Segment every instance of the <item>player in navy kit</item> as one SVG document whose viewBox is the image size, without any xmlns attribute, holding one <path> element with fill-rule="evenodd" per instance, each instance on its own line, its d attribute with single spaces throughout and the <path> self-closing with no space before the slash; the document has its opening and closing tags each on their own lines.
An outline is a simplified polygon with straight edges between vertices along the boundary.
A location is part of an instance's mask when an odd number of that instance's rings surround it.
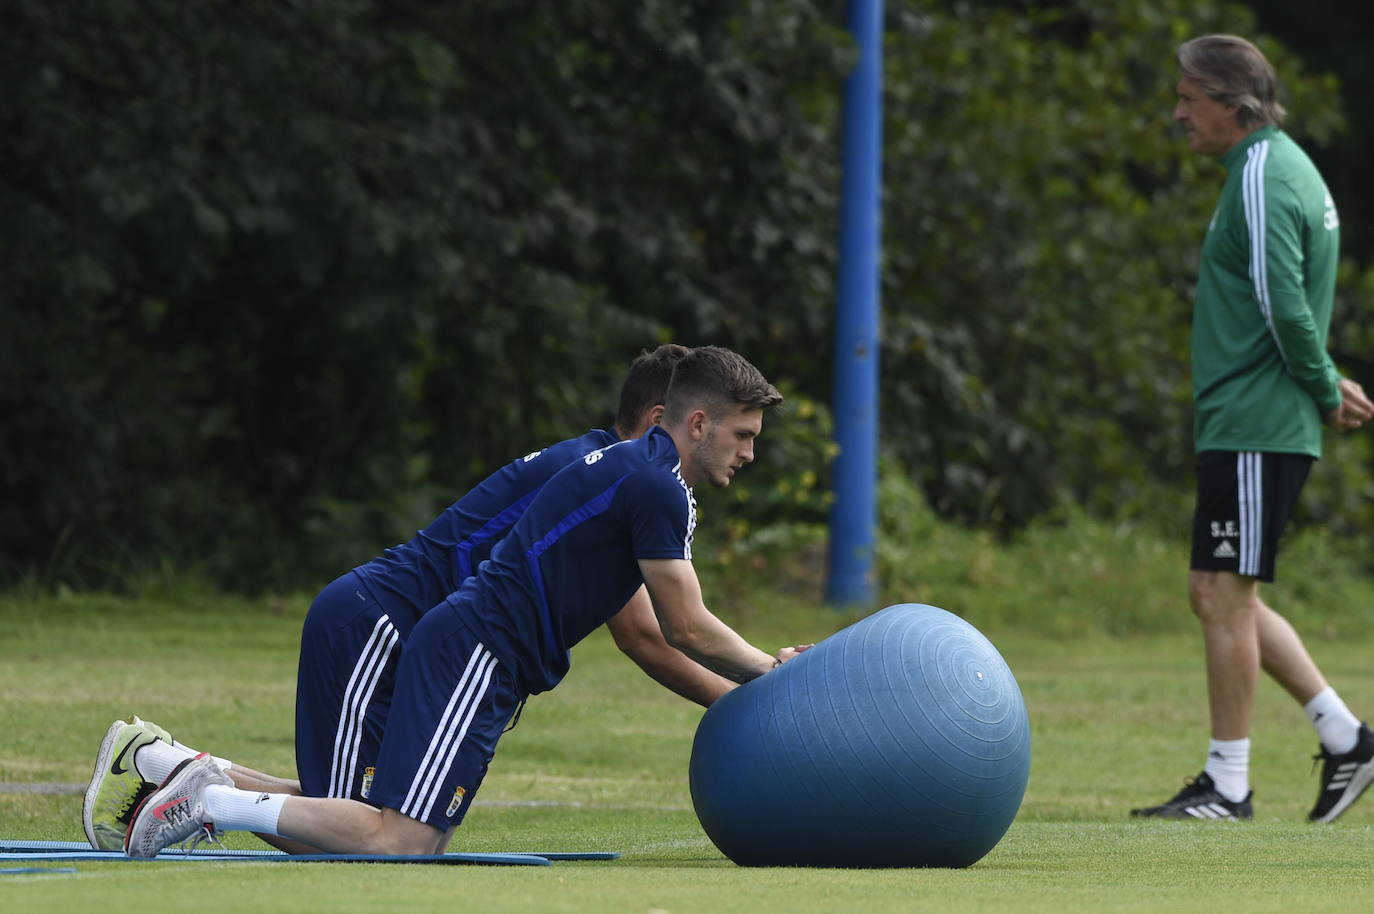
<svg viewBox="0 0 1374 914">
<path fill-rule="evenodd" d="M 553 688 L 569 670 L 569 649 L 646 587 L 665 640 L 694 661 L 735 682 L 747 681 L 794 657 L 802 648 L 785 648 L 773 656 L 753 647 L 706 609 L 690 559 L 696 509 L 691 487 L 703 482 L 723 488 L 752 456 L 765 411 L 782 398 L 752 365 L 727 349 L 704 347 L 690 351 L 675 368 L 661 423 L 641 438 L 595 450 L 556 473 L 478 571 L 417 623 L 403 657 L 371 796 L 383 809 L 348 799 L 303 797 L 239 790 L 208 757 L 186 761 L 137 809 L 124 846 L 130 855 L 144 857 L 209 829 L 245 829 L 283 837 L 334 853 L 416 854 L 443 851 L 479 787 L 501 732 L 525 697 Z"/>
<path fill-rule="evenodd" d="M 423 615 L 459 588 L 524 512 L 543 485 L 567 463 L 621 440 L 639 437 L 658 421 L 674 365 L 687 353 L 686 347 L 667 343 L 640 355 L 633 363 L 622 388 L 614 431 L 594 430 L 517 459 L 484 480 L 409 541 L 332 582 L 313 603 L 304 625 L 297 689 L 296 754 L 301 794 L 369 800 L 370 770 L 376 767 L 403 644 Z M 688 662 L 680 653 L 667 648 L 652 621 L 646 595 L 609 622 L 618 644 L 656 677 L 689 699 L 707 705 L 730 685 Z"/>
<path fill-rule="evenodd" d="M 621 391 L 614 431 L 595 430 L 517 459 L 493 474 L 452 505 L 411 540 L 334 580 L 313 602 L 303 628 L 297 689 L 296 756 L 300 781 L 282 779 L 220 759 L 237 786 L 252 790 L 368 799 L 404 642 L 422 615 L 459 587 L 521 515 L 541 486 L 566 463 L 622 439 L 638 437 L 659 420 L 673 367 L 688 349 L 666 343 L 634 359 Z M 121 846 L 133 809 L 179 762 L 198 753 L 175 742 L 155 723 L 115 721 L 105 737 L 83 811 L 83 822 L 92 845 L 106 850 Z M 706 706 L 734 685 L 694 663 L 665 643 L 645 593 L 638 593 L 607 624 L 618 646 L 656 680 L 685 697 Z M 303 850 L 286 842 L 263 837 L 284 849 Z M 117 764 L 123 755 L 135 760 L 133 765 Z"/>
</svg>

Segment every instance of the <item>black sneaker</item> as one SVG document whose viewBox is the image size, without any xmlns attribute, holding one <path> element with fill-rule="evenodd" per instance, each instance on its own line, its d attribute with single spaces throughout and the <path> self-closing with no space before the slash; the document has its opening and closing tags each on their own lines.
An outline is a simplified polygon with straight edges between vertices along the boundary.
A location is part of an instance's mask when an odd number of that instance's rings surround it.
<svg viewBox="0 0 1374 914">
<path fill-rule="evenodd" d="M 1185 787 L 1173 798 L 1161 805 L 1131 810 L 1131 816 L 1174 819 L 1226 820 L 1230 821 L 1247 820 L 1254 816 L 1251 801 L 1253 790 L 1240 802 L 1230 801 L 1218 792 L 1211 776 L 1204 772 L 1184 783 Z"/>
<path fill-rule="evenodd" d="M 1355 747 L 1349 752 L 1338 755 L 1331 754 L 1323 746 L 1313 760 L 1323 761 L 1320 794 L 1308 817 L 1309 821 L 1325 823 L 1334 821 L 1355 802 L 1374 779 L 1374 733 L 1362 722 Z"/>
</svg>

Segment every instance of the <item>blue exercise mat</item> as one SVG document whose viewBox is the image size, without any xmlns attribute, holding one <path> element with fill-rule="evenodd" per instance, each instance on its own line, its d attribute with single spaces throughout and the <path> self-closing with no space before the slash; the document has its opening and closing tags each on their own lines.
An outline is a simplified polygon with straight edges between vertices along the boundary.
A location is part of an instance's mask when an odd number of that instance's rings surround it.
<svg viewBox="0 0 1374 914">
<path fill-rule="evenodd" d="M 29 854 L 45 852 L 74 852 L 99 855 L 112 854 L 122 855 L 122 851 L 103 851 L 92 848 L 87 842 L 81 841 L 6 840 L 0 840 L 0 854 Z M 225 850 L 202 847 L 195 850 L 191 854 L 198 856 L 209 854 L 239 856 L 257 856 L 282 855 L 282 851 L 265 849 L 247 850 Z M 176 856 L 185 856 L 179 852 Z"/>
<path fill-rule="evenodd" d="M 193 862 L 288 863 L 337 863 L 344 862 L 460 865 L 464 864 L 550 866 L 552 862 L 543 857 L 524 854 L 459 854 L 407 855 L 345 854 L 311 854 L 291 855 L 276 853 L 240 853 L 232 851 L 212 852 L 201 851 L 192 853 L 164 852 L 150 859 L 159 862 Z M 119 851 L 87 850 L 0 852 L 0 862 L 14 861 L 146 862 L 150 860 L 130 857 Z"/>
<path fill-rule="evenodd" d="M 190 852 L 166 851 L 158 855 L 157 860 L 229 860 L 273 862 L 374 862 L 511 865 L 545 865 L 554 861 L 613 860 L 620 856 L 614 852 L 486 853 L 468 853 L 450 852 L 445 854 L 400 856 L 396 855 L 336 854 L 289 855 L 277 850 L 227 850 L 201 847 Z M 68 841 L 0 840 L 0 860 L 91 860 L 130 859 L 121 852 L 96 850 L 84 842 Z"/>
</svg>

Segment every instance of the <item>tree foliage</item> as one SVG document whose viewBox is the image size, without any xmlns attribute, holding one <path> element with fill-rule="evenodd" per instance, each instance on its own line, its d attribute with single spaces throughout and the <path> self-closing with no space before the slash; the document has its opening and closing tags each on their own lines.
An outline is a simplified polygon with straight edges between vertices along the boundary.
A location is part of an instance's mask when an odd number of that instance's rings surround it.
<svg viewBox="0 0 1374 914">
<path fill-rule="evenodd" d="M 769 542 L 759 529 L 824 520 L 825 495 L 842 79 L 855 56 L 836 5 L 799 0 L 419 4 L 358 0 L 71 0 L 0 0 L 7 28 L 0 32 L 0 124 L 10 141 L 0 149 L 0 296 L 0 516 L 6 572 L 93 583 L 151 553 L 193 557 L 221 579 L 247 587 L 306 583 L 365 559 L 510 457 L 608 420 L 622 371 L 639 348 L 667 340 L 738 347 L 787 390 L 798 408 L 768 425 L 757 467 L 724 500 L 703 499 L 703 516 L 726 543 Z M 1118 512 L 1184 480 L 1189 457 L 1187 327 L 1197 248 L 1221 178 L 1217 167 L 1191 159 L 1171 124 L 1174 46 L 1193 33 L 1255 29 L 1245 8 L 1178 0 L 979 3 L 889 0 L 886 35 L 883 415 L 885 447 L 943 515 L 1009 530 L 1062 501 Z M 1320 145 L 1343 128 L 1335 89 L 1266 37 L 1289 92 L 1295 135 Z M 1367 453 L 1345 447 L 1320 496 L 1325 506 L 1362 487 Z M 1337 319 L 1350 318 L 1374 293 L 1374 281 L 1351 263 Z M 1339 354 L 1360 369 L 1367 333 L 1352 321 L 1333 335 Z"/>
<path fill-rule="evenodd" d="M 379 527 L 395 537 L 504 459 L 608 419 L 623 368 L 640 347 L 667 339 L 730 343 L 748 351 L 823 337 L 834 182 L 825 113 L 844 47 L 810 4 L 709 5 L 560 3 L 376 4 L 354 0 L 182 3 L 177 0 L 8 2 L 1 43 L 6 86 L 0 120 L 12 141 L 0 154 L 7 305 L 3 308 L 4 552 L 13 567 L 88 577 L 150 550 L 174 550 L 253 577 L 318 573 L 320 550 L 345 566 L 378 548 Z M 764 322 L 742 302 L 770 301 Z M 777 372 L 781 358 L 757 360 Z"/>
</svg>

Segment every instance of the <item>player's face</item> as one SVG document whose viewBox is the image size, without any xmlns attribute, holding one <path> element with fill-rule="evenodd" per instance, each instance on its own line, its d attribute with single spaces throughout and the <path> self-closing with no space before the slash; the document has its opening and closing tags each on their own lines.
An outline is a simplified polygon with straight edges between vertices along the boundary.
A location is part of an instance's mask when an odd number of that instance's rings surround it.
<svg viewBox="0 0 1374 914">
<path fill-rule="evenodd" d="M 1201 155 L 1220 156 L 1245 137 L 1247 131 L 1240 127 L 1236 119 L 1237 108 L 1220 102 L 1207 95 L 1198 84 L 1184 77 L 1177 85 L 1178 100 L 1173 113 L 1173 119 L 1184 127 L 1190 149 Z"/>
<path fill-rule="evenodd" d="M 702 437 L 698 441 L 693 452 L 695 476 L 698 482 L 703 481 L 717 487 L 727 487 L 738 470 L 754 459 L 754 441 L 761 431 L 763 411 L 741 406 L 738 411 L 717 419 L 706 418 Z"/>
</svg>

